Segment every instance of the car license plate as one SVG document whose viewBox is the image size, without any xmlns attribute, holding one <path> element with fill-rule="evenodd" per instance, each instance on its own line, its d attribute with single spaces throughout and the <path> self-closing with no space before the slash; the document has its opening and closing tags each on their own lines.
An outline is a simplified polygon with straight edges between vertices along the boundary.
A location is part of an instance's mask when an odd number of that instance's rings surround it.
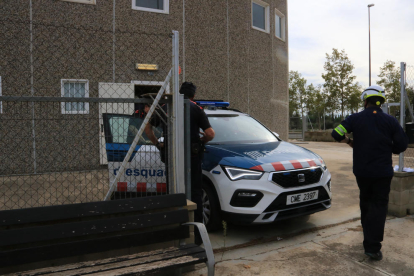
<svg viewBox="0 0 414 276">
<path fill-rule="evenodd" d="M 311 191 L 303 193 L 296 194 L 287 196 L 287 200 L 286 204 L 288 205 L 300 203 L 317 199 L 318 197 L 318 190 L 314 190 L 316 191 Z"/>
</svg>

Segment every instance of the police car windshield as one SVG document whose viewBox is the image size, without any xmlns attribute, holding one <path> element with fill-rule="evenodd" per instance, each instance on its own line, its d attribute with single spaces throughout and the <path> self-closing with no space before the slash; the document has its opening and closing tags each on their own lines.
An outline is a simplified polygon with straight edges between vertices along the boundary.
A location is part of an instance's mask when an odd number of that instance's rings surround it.
<svg viewBox="0 0 414 276">
<path fill-rule="evenodd" d="M 236 114 L 232 115 L 209 115 L 209 121 L 211 125 L 215 132 L 215 136 L 213 140 L 208 144 L 222 144 L 245 143 L 252 143 L 275 142 L 279 140 L 267 129 L 256 120 L 248 116 L 240 116 Z"/>
</svg>

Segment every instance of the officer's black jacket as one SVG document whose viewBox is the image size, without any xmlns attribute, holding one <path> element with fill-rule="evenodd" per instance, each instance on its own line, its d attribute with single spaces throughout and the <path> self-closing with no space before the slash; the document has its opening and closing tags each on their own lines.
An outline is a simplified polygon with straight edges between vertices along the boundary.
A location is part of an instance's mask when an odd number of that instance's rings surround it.
<svg viewBox="0 0 414 276">
<path fill-rule="evenodd" d="M 190 102 L 190 135 L 191 143 L 196 143 L 200 141 L 200 137 L 199 133 L 201 128 L 204 131 L 209 128 L 211 127 L 207 116 L 204 111 L 202 107 L 198 106 L 195 102 L 191 101 Z"/>
<path fill-rule="evenodd" d="M 408 143 L 408 138 L 398 122 L 394 117 L 384 113 L 380 107 L 369 107 L 358 113 L 351 115 L 346 119 L 336 128 L 332 132 L 332 137 L 338 141 L 342 141 L 345 137 L 345 133 L 353 133 L 353 173 L 359 177 L 384 177 L 393 176 L 392 157 L 392 153 L 398 154 L 406 150 Z"/>
</svg>

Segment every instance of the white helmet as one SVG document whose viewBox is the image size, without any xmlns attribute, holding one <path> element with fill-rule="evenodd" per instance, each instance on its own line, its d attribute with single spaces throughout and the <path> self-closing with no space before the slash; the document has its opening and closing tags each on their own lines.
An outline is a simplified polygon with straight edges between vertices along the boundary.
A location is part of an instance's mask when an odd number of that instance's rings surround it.
<svg viewBox="0 0 414 276">
<path fill-rule="evenodd" d="M 373 85 L 364 90 L 361 96 L 361 100 L 365 100 L 370 97 L 374 96 L 378 96 L 384 99 L 384 101 L 386 100 L 385 96 L 385 92 L 384 88 L 381 87 L 376 85 Z"/>
</svg>

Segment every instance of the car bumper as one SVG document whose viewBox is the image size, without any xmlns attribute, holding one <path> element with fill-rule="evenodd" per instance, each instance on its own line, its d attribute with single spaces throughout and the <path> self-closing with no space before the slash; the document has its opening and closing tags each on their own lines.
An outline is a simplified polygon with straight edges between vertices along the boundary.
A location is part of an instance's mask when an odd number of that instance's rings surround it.
<svg viewBox="0 0 414 276">
<path fill-rule="evenodd" d="M 258 215 L 246 214 L 235 213 L 227 212 L 223 211 L 223 219 L 229 222 L 236 224 L 244 225 L 255 224 L 266 224 L 291 218 L 308 215 L 329 209 L 331 206 L 331 200 L 326 201 L 300 207 L 282 210 L 274 212 L 263 213 Z"/>
<path fill-rule="evenodd" d="M 260 224 L 271 223 L 275 221 L 319 212 L 330 208 L 332 195 L 331 190 L 331 176 L 328 170 L 324 171 L 322 176 L 319 182 L 309 185 L 291 188 L 284 188 L 275 183 L 271 180 L 270 173 L 265 173 L 260 180 L 248 180 L 230 181 L 220 167 L 216 167 L 214 170 L 216 174 L 205 173 L 213 183 L 218 194 L 224 219 L 231 222 L 241 224 Z M 234 201 L 234 195 L 239 191 L 246 192 L 251 191 L 260 195 L 260 199 L 254 206 L 244 207 L 235 206 Z M 286 199 L 289 195 L 301 193 L 315 190 L 319 191 L 318 199 L 291 205 L 286 205 Z M 218 175 L 217 171 L 222 171 Z"/>
</svg>

